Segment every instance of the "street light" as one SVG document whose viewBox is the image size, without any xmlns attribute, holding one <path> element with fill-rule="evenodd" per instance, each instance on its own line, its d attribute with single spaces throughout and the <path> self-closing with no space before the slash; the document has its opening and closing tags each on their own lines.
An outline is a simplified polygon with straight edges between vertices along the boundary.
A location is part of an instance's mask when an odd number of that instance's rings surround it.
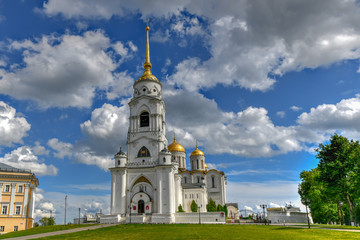
<svg viewBox="0 0 360 240">
<path fill-rule="evenodd" d="M 267 208 L 267 205 L 265 204 L 260 205 L 261 208 L 263 208 L 263 213 L 264 223 L 266 226 L 265 213 L 265 208 Z"/>
<path fill-rule="evenodd" d="M 65 214 L 64 219 L 64 225 L 66 225 L 66 215 L 67 201 L 67 197 L 68 197 L 66 194 L 65 199 L 65 212 L 64 216 Z"/>
<path fill-rule="evenodd" d="M 80 220 L 80 214 L 81 208 L 79 208 L 79 225 L 81 223 Z"/>
<path fill-rule="evenodd" d="M 131 223 L 131 204 L 130 202 L 129 209 L 129 218 L 130 216 L 129 220 L 130 225 Z"/>
<path fill-rule="evenodd" d="M 310 224 L 308 211 L 308 207 L 307 207 L 310 201 L 309 199 L 306 199 L 305 204 L 306 208 L 307 220 L 308 224 L 308 228 L 310 228 Z"/>
<path fill-rule="evenodd" d="M 199 215 L 199 224 L 201 224 L 201 219 L 200 210 L 202 206 L 201 204 L 196 207 L 198 207 Z"/>
</svg>

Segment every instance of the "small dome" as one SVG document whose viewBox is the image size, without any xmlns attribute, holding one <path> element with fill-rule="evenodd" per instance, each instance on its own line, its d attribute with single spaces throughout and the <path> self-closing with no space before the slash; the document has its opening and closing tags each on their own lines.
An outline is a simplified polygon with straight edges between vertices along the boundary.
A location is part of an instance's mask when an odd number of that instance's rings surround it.
<svg viewBox="0 0 360 240">
<path fill-rule="evenodd" d="M 170 152 L 176 152 L 174 151 L 180 152 L 184 152 L 185 154 L 185 150 L 183 146 L 177 142 L 175 136 L 174 138 L 174 142 L 168 146 L 168 148 Z"/>
<path fill-rule="evenodd" d="M 126 156 L 126 153 L 123 152 L 121 147 L 120 145 L 120 149 L 119 152 L 114 156 Z"/>
<path fill-rule="evenodd" d="M 205 156 L 203 152 L 197 148 L 199 147 L 197 146 L 196 145 L 196 149 L 192 152 L 190 156 L 200 155 L 201 156 Z"/>
</svg>

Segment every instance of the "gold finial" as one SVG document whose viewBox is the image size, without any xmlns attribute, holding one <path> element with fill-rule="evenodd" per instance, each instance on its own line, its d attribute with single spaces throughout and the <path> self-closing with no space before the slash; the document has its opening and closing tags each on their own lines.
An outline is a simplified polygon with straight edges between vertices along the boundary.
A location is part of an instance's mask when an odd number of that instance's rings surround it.
<svg viewBox="0 0 360 240">
<path fill-rule="evenodd" d="M 198 140 L 196 138 L 196 149 L 198 149 Z"/>
<path fill-rule="evenodd" d="M 149 42 L 149 27 L 148 22 L 149 24 L 149 19 L 147 18 L 146 35 L 146 53 L 145 62 L 143 66 L 144 66 L 145 72 L 144 70 L 144 75 L 150 75 L 152 74 L 150 68 L 151 70 L 152 64 L 150 63 L 150 59 Z"/>
</svg>

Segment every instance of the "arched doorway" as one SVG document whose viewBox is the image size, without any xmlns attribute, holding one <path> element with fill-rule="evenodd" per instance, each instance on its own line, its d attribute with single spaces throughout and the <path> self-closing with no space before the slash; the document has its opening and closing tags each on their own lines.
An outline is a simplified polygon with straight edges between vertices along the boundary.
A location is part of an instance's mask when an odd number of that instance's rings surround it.
<svg viewBox="0 0 360 240">
<path fill-rule="evenodd" d="M 138 214 L 142 214 L 145 213 L 145 208 L 144 210 L 145 204 L 143 200 L 139 200 L 138 203 Z"/>
</svg>

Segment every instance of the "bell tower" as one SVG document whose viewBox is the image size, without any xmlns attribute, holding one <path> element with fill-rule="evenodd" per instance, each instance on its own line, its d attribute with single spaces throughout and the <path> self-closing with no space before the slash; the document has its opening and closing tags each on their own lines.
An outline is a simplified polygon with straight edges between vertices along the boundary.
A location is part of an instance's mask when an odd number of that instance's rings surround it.
<svg viewBox="0 0 360 240">
<path fill-rule="evenodd" d="M 162 83 L 152 74 L 151 69 L 152 65 L 150 61 L 149 36 L 149 27 L 147 23 L 146 30 L 146 53 L 144 67 L 144 74 L 134 83 L 133 88 L 134 90 L 133 97 L 129 103 L 130 113 L 129 126 L 127 142 L 127 148 L 129 163 L 137 163 L 150 164 L 159 162 L 159 154 L 167 145 L 167 140 L 165 134 L 165 105 L 162 99 Z"/>
</svg>

